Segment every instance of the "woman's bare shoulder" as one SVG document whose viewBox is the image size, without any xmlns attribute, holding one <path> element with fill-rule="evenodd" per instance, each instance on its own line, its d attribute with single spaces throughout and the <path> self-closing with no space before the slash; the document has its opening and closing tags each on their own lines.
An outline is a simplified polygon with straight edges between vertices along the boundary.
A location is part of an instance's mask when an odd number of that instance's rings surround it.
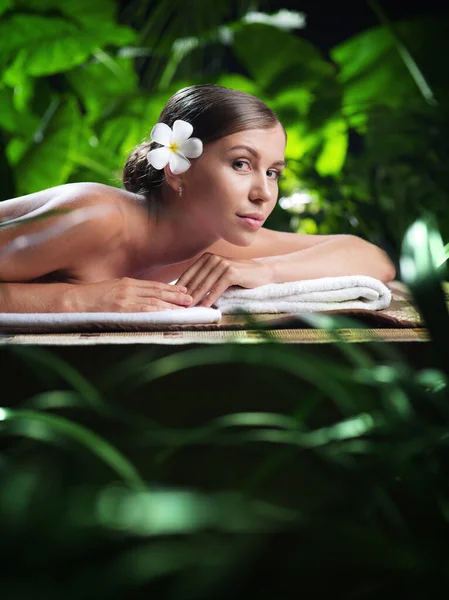
<svg viewBox="0 0 449 600">
<path fill-rule="evenodd" d="M 93 182 L 76 182 L 53 187 L 0 202 L 0 221 L 35 216 L 54 209 L 64 207 L 74 207 L 92 205 L 122 204 L 125 200 L 129 200 L 136 195 L 116 187 Z"/>
</svg>

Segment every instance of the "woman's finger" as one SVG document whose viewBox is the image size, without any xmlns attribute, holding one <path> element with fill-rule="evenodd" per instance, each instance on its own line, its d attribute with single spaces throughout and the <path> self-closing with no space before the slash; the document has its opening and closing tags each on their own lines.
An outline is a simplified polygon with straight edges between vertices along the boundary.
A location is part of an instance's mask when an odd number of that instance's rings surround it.
<svg viewBox="0 0 449 600">
<path fill-rule="evenodd" d="M 212 269 L 209 273 L 205 274 L 203 279 L 196 284 L 192 283 L 191 287 L 192 305 L 193 306 L 204 299 L 207 293 L 215 289 L 217 282 L 224 277 L 228 269 L 228 264 L 221 262 L 219 265 Z"/>
<path fill-rule="evenodd" d="M 146 299 L 153 298 L 153 297 L 157 299 L 180 305 L 188 305 L 192 304 L 192 296 L 182 292 L 171 290 L 158 290 L 150 289 L 146 290 L 141 288 L 136 291 L 136 296 L 143 301 Z"/>
<path fill-rule="evenodd" d="M 204 265 L 207 261 L 210 256 L 213 256 L 209 253 L 205 253 L 192 265 L 181 275 L 177 282 L 177 284 L 188 288 L 189 292 L 190 290 L 189 285 L 197 273 L 202 269 Z"/>
<path fill-rule="evenodd" d="M 203 299 L 199 304 L 200 307 L 211 307 L 215 302 L 233 283 L 230 282 L 225 271 L 222 275 L 215 283 L 212 287 L 208 296 Z"/>
<path fill-rule="evenodd" d="M 191 274 L 189 281 L 187 284 L 188 292 L 195 298 L 194 293 L 199 287 L 203 288 L 206 287 L 205 281 L 209 274 L 218 269 L 221 274 L 221 266 L 225 259 L 216 255 L 209 254 L 207 258 L 195 272 Z"/>
<path fill-rule="evenodd" d="M 187 291 L 186 285 L 180 285 L 179 283 L 175 284 L 169 284 L 162 282 L 147 280 L 139 280 L 131 280 L 137 287 L 149 290 L 176 291 Z"/>
<path fill-rule="evenodd" d="M 188 307 L 184 306 L 184 307 L 172 303 L 154 299 L 154 302 L 142 302 L 130 304 L 124 312 L 155 312 L 169 310 L 184 310 Z"/>
</svg>

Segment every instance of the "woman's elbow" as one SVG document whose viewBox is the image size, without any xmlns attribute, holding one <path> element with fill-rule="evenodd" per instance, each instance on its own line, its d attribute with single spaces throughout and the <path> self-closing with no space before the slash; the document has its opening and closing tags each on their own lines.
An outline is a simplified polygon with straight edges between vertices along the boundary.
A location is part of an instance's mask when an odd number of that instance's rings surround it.
<svg viewBox="0 0 449 600">
<path fill-rule="evenodd" d="M 357 236 L 350 236 L 356 239 L 359 246 L 364 253 L 364 259 L 366 263 L 371 265 L 372 272 L 376 272 L 375 277 L 384 283 L 392 282 L 396 277 L 396 269 L 394 264 L 386 252 L 380 247 Z"/>
<path fill-rule="evenodd" d="M 395 266 L 388 256 L 384 251 L 380 249 L 383 255 L 383 260 L 384 266 L 380 280 L 384 283 L 388 283 L 396 279 L 396 270 Z"/>
<path fill-rule="evenodd" d="M 388 283 L 395 280 L 396 276 L 396 270 L 394 266 L 395 265 L 393 265 L 390 270 L 389 268 L 385 273 L 380 279 L 383 283 Z"/>
</svg>

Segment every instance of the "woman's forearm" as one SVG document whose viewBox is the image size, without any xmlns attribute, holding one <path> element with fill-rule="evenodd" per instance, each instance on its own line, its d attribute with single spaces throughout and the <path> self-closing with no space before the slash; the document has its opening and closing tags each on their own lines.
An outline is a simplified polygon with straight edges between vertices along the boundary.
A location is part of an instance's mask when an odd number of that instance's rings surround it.
<svg viewBox="0 0 449 600">
<path fill-rule="evenodd" d="M 67 302 L 67 292 L 74 287 L 74 284 L 62 283 L 16 283 L 0 282 L 0 312 L 9 313 L 31 313 L 70 312 L 70 308 Z"/>
<path fill-rule="evenodd" d="M 363 275 L 370 276 L 384 282 L 392 281 L 396 275 L 394 266 L 386 253 L 380 248 L 360 238 L 350 235 L 344 236 L 330 240 L 306 249 L 283 255 L 253 259 L 272 267 L 272 283 L 351 275 Z"/>
</svg>

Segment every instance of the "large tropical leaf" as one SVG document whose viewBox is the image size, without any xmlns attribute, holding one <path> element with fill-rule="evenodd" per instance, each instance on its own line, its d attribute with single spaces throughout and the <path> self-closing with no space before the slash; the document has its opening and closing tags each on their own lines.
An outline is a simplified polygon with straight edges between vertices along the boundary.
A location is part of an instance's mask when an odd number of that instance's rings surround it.
<svg viewBox="0 0 449 600">
<path fill-rule="evenodd" d="M 341 170 L 345 162 L 348 145 L 348 140 L 347 123 L 342 119 L 338 119 L 328 124 L 324 129 L 324 142 L 320 153 L 316 161 L 315 167 L 317 171 L 321 176 L 334 175 L 338 174 Z"/>
<path fill-rule="evenodd" d="M 72 87 L 83 102 L 86 113 L 85 120 L 91 125 L 103 116 L 109 115 L 119 101 L 125 97 L 139 94 L 137 77 L 132 60 L 128 58 L 113 58 L 106 53 L 102 52 L 98 54 L 98 59 L 85 65 L 80 66 L 68 72 L 67 77 Z"/>
<path fill-rule="evenodd" d="M 0 0 L 0 15 L 1 15 L 7 11 L 8 9 L 12 8 L 12 1 L 10 0 Z"/>
<path fill-rule="evenodd" d="M 359 128 L 364 125 L 365 119 L 360 119 L 360 113 L 365 113 L 371 106 L 381 104 L 397 107 L 421 97 L 421 93 L 404 60 L 398 51 L 398 40 L 406 48 L 417 64 L 438 99 L 449 98 L 446 73 L 445 58 L 449 51 L 449 39 L 447 35 L 448 21 L 447 17 L 429 18 L 397 23 L 395 29 L 398 37 L 390 30 L 383 26 L 371 29 L 349 39 L 332 49 L 331 57 L 340 66 L 339 80 L 343 87 L 344 93 L 344 111 L 350 118 L 351 124 Z"/>
<path fill-rule="evenodd" d="M 93 2 L 90 0 L 72 0 L 69 2 L 62 2 L 59 0 L 15 0 L 16 7 L 43 13 L 54 14 L 58 12 L 71 20 L 90 27 L 95 23 L 99 24 L 100 26 L 106 22 L 114 23 L 116 21 L 117 3 L 115 0 L 97 0 Z"/>
<path fill-rule="evenodd" d="M 24 75 L 37 76 L 47 75 L 66 71 L 85 62 L 87 58 L 99 48 L 107 44 L 121 45 L 132 42 L 135 38 L 135 34 L 131 29 L 106 22 L 100 22 L 96 28 L 84 29 L 72 21 L 61 18 L 27 14 L 14 14 L 0 24 L 0 69 L 7 67 L 2 79 L 12 87 L 23 79 Z"/>
<path fill-rule="evenodd" d="M 217 79 L 215 83 L 222 86 L 231 88 L 248 93 L 255 95 L 258 95 L 259 89 L 256 83 L 252 80 L 242 75 L 229 73 L 224 73 Z"/>
<path fill-rule="evenodd" d="M 234 35 L 232 45 L 235 55 L 262 90 L 276 92 L 290 84 L 308 83 L 312 80 L 318 80 L 333 73 L 332 66 L 323 59 L 319 52 L 313 45 L 290 33 L 269 25 L 258 23 L 241 23 L 234 27 Z M 287 70 L 289 76 L 285 77 Z"/>
<path fill-rule="evenodd" d="M 18 112 L 17 107 L 14 102 L 16 93 L 15 90 L 6 87 L 0 90 L 0 128 L 11 134 L 16 133 L 21 133 L 33 131 L 38 127 L 39 120 L 30 113 L 26 111 L 22 114 Z"/>
<path fill-rule="evenodd" d="M 67 97 L 62 100 L 50 118 L 48 124 L 43 123 L 39 135 L 35 135 L 32 143 L 27 145 L 26 150 L 23 154 L 14 155 L 15 146 L 8 146 L 8 156 L 11 163 L 15 164 L 16 169 L 20 176 L 17 182 L 19 194 L 24 194 L 65 183 L 73 167 L 70 153 L 76 145 L 81 124 L 81 116 L 76 101 L 73 97 Z"/>
</svg>

